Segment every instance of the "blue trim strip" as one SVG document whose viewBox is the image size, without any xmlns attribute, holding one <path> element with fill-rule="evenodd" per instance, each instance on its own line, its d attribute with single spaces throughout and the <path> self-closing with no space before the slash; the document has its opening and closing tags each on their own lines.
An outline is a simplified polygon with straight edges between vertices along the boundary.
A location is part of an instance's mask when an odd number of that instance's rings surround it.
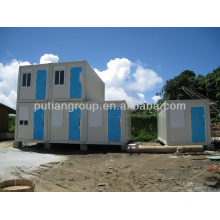
<svg viewBox="0 0 220 220">
<path fill-rule="evenodd" d="M 80 73 L 82 73 L 82 67 L 73 67 L 75 68 L 71 68 L 70 85 L 70 98 L 80 98 L 82 97 L 82 93 L 81 89 L 82 91 L 82 86 L 80 80 Z"/>
<path fill-rule="evenodd" d="M 47 74 L 46 70 L 37 70 L 36 88 L 36 99 L 45 99 L 46 97 L 46 86 Z"/>
</svg>

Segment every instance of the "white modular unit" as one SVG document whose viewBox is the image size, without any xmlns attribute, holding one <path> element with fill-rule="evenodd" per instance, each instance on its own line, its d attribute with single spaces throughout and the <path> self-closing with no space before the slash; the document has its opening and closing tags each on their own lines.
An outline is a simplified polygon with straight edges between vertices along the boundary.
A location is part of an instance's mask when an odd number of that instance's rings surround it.
<svg viewBox="0 0 220 220">
<path fill-rule="evenodd" d="M 85 143 L 85 134 L 86 130 L 85 123 L 85 111 L 82 106 L 86 106 L 84 102 L 56 102 L 52 104 L 55 107 L 51 110 L 49 112 L 48 122 L 49 126 L 48 134 L 49 142 L 52 143 L 58 143 L 81 144 Z M 57 110 L 57 106 L 59 107 Z"/>
<path fill-rule="evenodd" d="M 119 145 L 123 146 L 127 144 L 130 138 L 131 130 L 131 117 L 130 112 L 127 107 L 126 101 L 103 101 L 101 102 L 86 102 L 86 129 L 87 127 L 86 134 L 86 144 L 114 145 Z"/>
<path fill-rule="evenodd" d="M 30 142 L 34 141 L 37 142 L 46 142 L 48 139 L 48 134 L 47 130 L 49 129 L 48 124 L 48 111 L 42 108 L 39 108 L 36 112 L 35 109 L 35 104 L 37 103 L 17 103 L 17 107 L 16 109 L 17 113 L 16 115 L 15 136 L 15 140 L 17 141 Z M 44 105 L 47 104 L 42 102 L 41 105 Z"/>
<path fill-rule="evenodd" d="M 17 98 L 17 102 L 34 102 L 57 101 L 89 101 L 104 100 L 105 96 L 105 84 L 90 66 L 86 61 L 78 61 L 74 62 L 53 63 L 36 65 L 20 66 L 19 68 L 18 85 Z"/>
<path fill-rule="evenodd" d="M 210 117 L 209 106 L 209 100 L 166 100 L 163 104 L 158 111 L 157 117 L 158 123 L 158 139 L 166 145 L 211 145 Z"/>
<path fill-rule="evenodd" d="M 80 144 L 85 142 L 85 111 L 80 109 L 81 105 L 83 106 L 85 104 L 82 102 L 55 102 L 50 105 L 45 102 L 39 103 L 18 103 L 17 106 L 16 129 L 16 133 L 15 135 L 16 141 L 23 141 L 47 143 L 69 143 Z"/>
</svg>

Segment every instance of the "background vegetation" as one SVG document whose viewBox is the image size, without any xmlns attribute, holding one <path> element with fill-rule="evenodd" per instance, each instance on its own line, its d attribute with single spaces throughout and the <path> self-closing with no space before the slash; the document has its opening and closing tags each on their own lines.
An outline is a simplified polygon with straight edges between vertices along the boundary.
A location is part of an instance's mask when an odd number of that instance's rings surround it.
<svg viewBox="0 0 220 220">
<path fill-rule="evenodd" d="M 131 114 L 131 127 L 132 139 L 135 141 L 142 141 L 140 142 L 149 141 L 155 141 L 155 140 L 157 137 L 157 110 L 151 109 L 152 110 L 147 110 L 145 106 L 145 109 L 146 110 L 141 110 L 140 107 L 137 109 L 132 111 Z M 146 104 L 144 104 L 145 105 L 146 107 Z"/>
<path fill-rule="evenodd" d="M 9 132 L 14 132 L 15 130 L 15 116 L 9 116 L 8 124 L 8 128 Z"/>
<path fill-rule="evenodd" d="M 165 100 L 184 100 L 191 99 L 189 95 L 188 95 L 182 90 L 181 86 L 189 87 L 194 89 L 201 94 L 212 100 L 220 107 L 220 67 L 205 75 L 207 76 L 200 75 L 196 76 L 196 75 L 193 71 L 187 70 L 184 71 L 177 76 L 172 79 L 168 80 L 160 92 L 155 95 L 159 95 L 163 98 L 157 102 L 160 106 Z M 132 133 L 132 139 L 135 141 L 145 141 L 154 142 L 157 137 L 157 110 L 143 110 L 138 109 L 132 111 L 131 117 Z M 220 118 L 218 114 L 210 108 L 211 112 L 211 122 L 220 121 Z"/>
</svg>

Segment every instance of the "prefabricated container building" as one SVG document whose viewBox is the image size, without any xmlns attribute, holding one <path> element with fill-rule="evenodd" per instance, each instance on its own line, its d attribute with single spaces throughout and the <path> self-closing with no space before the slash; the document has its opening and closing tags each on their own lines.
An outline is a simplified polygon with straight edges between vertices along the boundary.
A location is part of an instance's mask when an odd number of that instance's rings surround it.
<svg viewBox="0 0 220 220">
<path fill-rule="evenodd" d="M 104 101 L 105 97 L 105 85 L 104 83 L 86 61 L 78 61 L 76 62 L 55 63 L 36 65 L 20 66 L 19 70 L 18 83 L 17 108 L 16 128 L 15 139 L 18 142 L 26 141 L 41 142 L 46 144 L 55 143 L 69 143 L 85 145 L 88 144 L 116 144 L 124 146 L 128 142 L 130 135 L 130 115 L 128 110 L 124 111 L 120 108 L 122 103 L 126 105 L 125 101 L 114 101 L 116 109 L 109 108 L 106 111 L 98 109 L 92 112 L 83 107 L 88 103 L 92 104 L 97 103 L 98 107 L 109 103 Z"/>
<path fill-rule="evenodd" d="M 157 115 L 158 127 L 158 137 L 159 141 L 160 141 L 166 145 L 207 145 L 207 146 L 211 145 L 210 117 L 209 104 L 209 100 L 166 100 L 163 104 L 158 111 Z"/>
</svg>

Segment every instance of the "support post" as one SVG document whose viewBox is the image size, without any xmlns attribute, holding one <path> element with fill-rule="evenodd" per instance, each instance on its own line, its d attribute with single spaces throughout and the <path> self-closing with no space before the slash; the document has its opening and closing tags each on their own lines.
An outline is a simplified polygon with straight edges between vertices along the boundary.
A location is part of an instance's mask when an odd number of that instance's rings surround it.
<svg viewBox="0 0 220 220">
<path fill-rule="evenodd" d="M 14 141 L 13 144 L 13 148 L 21 148 L 22 146 L 22 142 L 18 141 Z"/>
<path fill-rule="evenodd" d="M 44 149 L 47 150 L 51 150 L 52 148 L 52 144 L 50 143 L 43 143 Z"/>
<path fill-rule="evenodd" d="M 127 146 L 125 145 L 121 145 L 121 150 L 122 152 L 126 152 L 127 148 Z"/>
<path fill-rule="evenodd" d="M 88 149 L 88 145 L 86 144 L 80 144 L 80 151 L 87 151 Z"/>
</svg>

